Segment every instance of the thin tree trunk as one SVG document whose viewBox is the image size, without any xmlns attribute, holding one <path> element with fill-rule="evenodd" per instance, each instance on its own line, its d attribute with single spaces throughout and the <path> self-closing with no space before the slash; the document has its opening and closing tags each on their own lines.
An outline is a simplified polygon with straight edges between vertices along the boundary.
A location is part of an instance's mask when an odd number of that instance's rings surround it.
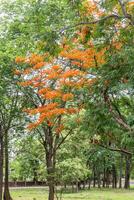
<svg viewBox="0 0 134 200">
<path fill-rule="evenodd" d="M 78 190 L 81 190 L 81 181 L 79 181 L 78 184 Z"/>
<path fill-rule="evenodd" d="M 49 200 L 54 200 L 55 188 L 55 186 L 52 180 L 49 182 Z"/>
<path fill-rule="evenodd" d="M 4 191 L 4 200 L 12 200 L 9 189 L 9 182 L 8 184 L 9 180 L 9 160 L 8 145 L 8 134 L 6 131 L 4 135 L 5 136 L 4 140 L 5 138 L 5 176 Z"/>
<path fill-rule="evenodd" d="M 125 175 L 125 182 L 124 187 L 125 189 L 129 189 L 130 185 L 130 178 L 131 164 L 131 160 L 132 156 L 131 155 L 127 155 L 126 158 L 126 162 Z"/>
<path fill-rule="evenodd" d="M 120 170 L 118 171 L 120 171 L 119 184 L 119 188 L 122 188 L 122 174 L 123 160 L 123 154 L 121 154 L 120 159 Z"/>
<path fill-rule="evenodd" d="M 55 166 L 52 164 L 54 164 L 52 160 L 52 155 L 49 151 L 47 155 L 46 153 L 47 165 L 47 171 L 48 175 L 47 178 L 49 190 L 49 196 L 48 200 L 54 200 L 55 188 L 55 176 L 54 178 L 55 170 Z"/>
<path fill-rule="evenodd" d="M 115 165 L 113 163 L 112 170 L 112 187 L 115 188 L 117 187 L 117 174 Z"/>
<path fill-rule="evenodd" d="M 98 181 L 98 188 L 101 188 L 101 182 L 100 177 L 100 173 L 98 171 L 97 183 Z"/>
<path fill-rule="evenodd" d="M 95 164 L 93 167 L 93 187 L 97 186 L 96 185 L 96 177 L 95 168 Z"/>
<path fill-rule="evenodd" d="M 38 176 L 36 166 L 33 170 L 33 175 L 34 175 L 33 179 L 34 185 L 37 185 L 38 181 Z"/>
<path fill-rule="evenodd" d="M 109 169 L 107 169 L 106 172 L 106 187 L 109 188 L 110 182 L 110 176 Z"/>
<path fill-rule="evenodd" d="M 104 157 L 104 164 L 103 177 L 103 187 L 105 187 L 106 183 L 106 162 Z"/>
<path fill-rule="evenodd" d="M 46 157 L 47 173 L 47 180 L 49 189 L 49 193 L 48 200 L 54 200 L 55 192 L 55 172 L 56 156 L 56 150 L 54 148 L 53 139 L 53 135 L 51 129 L 48 130 L 44 132 L 45 136 L 45 145 Z"/>
<path fill-rule="evenodd" d="M 79 190 L 79 183 L 80 182 L 76 181 L 76 192 L 80 191 Z"/>
<path fill-rule="evenodd" d="M 3 136 L 2 127 L 0 124 L 0 200 L 2 200 L 3 194 Z"/>
<path fill-rule="evenodd" d="M 64 184 L 64 189 L 68 188 L 67 187 L 67 184 L 65 182 Z"/>
<path fill-rule="evenodd" d="M 89 176 L 88 185 L 88 189 L 92 188 L 91 187 L 91 178 Z"/>
<path fill-rule="evenodd" d="M 84 179 L 83 184 L 83 188 L 85 191 L 86 185 L 86 181 Z"/>
</svg>

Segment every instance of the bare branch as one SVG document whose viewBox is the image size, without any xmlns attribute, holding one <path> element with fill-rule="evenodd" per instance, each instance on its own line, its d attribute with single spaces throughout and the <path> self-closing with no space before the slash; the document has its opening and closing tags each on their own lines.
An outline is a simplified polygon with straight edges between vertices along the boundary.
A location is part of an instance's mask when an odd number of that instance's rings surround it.
<svg viewBox="0 0 134 200">
<path fill-rule="evenodd" d="M 72 130 L 71 130 L 66 134 L 65 138 L 64 136 L 63 138 L 56 148 L 56 150 L 60 148 L 60 147 L 64 142 L 67 138 L 72 132 Z"/>
<path fill-rule="evenodd" d="M 46 143 L 45 139 L 41 133 L 42 132 L 38 129 L 36 129 L 39 134 L 40 138 L 39 142 L 40 140 L 40 142 L 44 147 L 46 150 Z"/>
</svg>

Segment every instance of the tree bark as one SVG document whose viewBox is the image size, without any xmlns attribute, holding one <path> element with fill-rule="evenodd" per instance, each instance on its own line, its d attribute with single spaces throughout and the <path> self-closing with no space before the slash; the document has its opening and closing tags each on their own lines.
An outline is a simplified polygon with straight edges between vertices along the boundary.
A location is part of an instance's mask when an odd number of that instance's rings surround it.
<svg viewBox="0 0 134 200">
<path fill-rule="evenodd" d="M 76 192 L 80 191 L 79 190 L 79 183 L 80 182 L 76 181 Z"/>
<path fill-rule="evenodd" d="M 0 200 L 2 200 L 3 194 L 3 136 L 2 127 L 0 124 Z"/>
<path fill-rule="evenodd" d="M 8 134 L 6 131 L 4 135 L 5 137 L 4 136 L 5 142 L 4 140 L 5 144 L 4 142 L 5 146 L 4 144 L 5 150 L 5 176 L 4 191 L 4 200 L 12 200 L 9 189 L 9 182 L 8 184 L 9 180 L 9 159 L 8 144 Z"/>
<path fill-rule="evenodd" d="M 109 169 L 106 169 L 106 187 L 109 188 L 110 182 L 110 174 Z"/>
<path fill-rule="evenodd" d="M 99 176 L 97 176 L 98 188 L 101 188 L 101 183 L 100 174 L 99 171 L 97 175 Z"/>
<path fill-rule="evenodd" d="M 124 158 L 126 158 L 126 162 L 125 173 L 125 182 L 124 187 L 125 189 L 129 189 L 130 187 L 130 179 L 131 167 L 131 163 L 132 159 L 131 161 L 132 157 L 131 155 L 128 155 Z"/>
<path fill-rule="evenodd" d="M 54 200 L 55 188 L 55 176 L 54 178 L 55 172 L 55 168 L 54 164 L 52 160 L 51 154 L 49 151 L 46 155 L 47 167 L 47 171 L 48 175 L 47 178 L 49 190 L 49 196 L 48 200 Z"/>
<path fill-rule="evenodd" d="M 97 186 L 96 185 L 96 177 L 95 168 L 95 164 L 93 167 L 93 187 Z"/>
<path fill-rule="evenodd" d="M 123 154 L 121 154 L 120 159 L 120 169 L 119 172 L 120 174 L 119 177 L 120 175 L 119 180 L 119 188 L 122 188 L 122 173 L 123 159 Z"/>
<path fill-rule="evenodd" d="M 112 168 L 112 188 L 117 188 L 117 174 L 115 165 L 113 163 Z"/>
<path fill-rule="evenodd" d="M 105 187 L 106 183 L 106 162 L 104 157 L 104 164 L 103 177 L 103 187 Z"/>
<path fill-rule="evenodd" d="M 49 182 L 49 200 L 54 200 L 55 188 L 55 184 L 54 186 L 53 181 Z"/>
<path fill-rule="evenodd" d="M 47 179 L 49 190 L 49 195 L 48 200 L 54 200 L 55 190 L 55 172 L 56 156 L 56 151 L 54 147 L 53 136 L 51 129 L 47 129 L 49 130 L 44 130 L 45 132 L 44 131 L 45 137 L 45 147 L 46 157 L 47 173 Z"/>
<path fill-rule="evenodd" d="M 91 187 L 91 178 L 89 176 L 88 185 L 88 189 L 92 188 Z"/>
</svg>

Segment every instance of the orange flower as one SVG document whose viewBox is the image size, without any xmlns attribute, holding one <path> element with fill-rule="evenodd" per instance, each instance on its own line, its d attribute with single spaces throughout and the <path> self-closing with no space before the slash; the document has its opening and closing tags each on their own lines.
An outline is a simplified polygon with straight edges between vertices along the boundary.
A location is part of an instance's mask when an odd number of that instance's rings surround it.
<svg viewBox="0 0 134 200">
<path fill-rule="evenodd" d="M 15 62 L 17 63 L 21 63 L 25 62 L 25 58 L 23 57 L 18 56 L 17 58 L 16 56 Z"/>
<path fill-rule="evenodd" d="M 45 65 L 45 62 L 40 62 L 38 63 L 32 68 L 36 70 L 37 69 L 39 69 Z"/>
<path fill-rule="evenodd" d="M 30 80 L 26 81 L 17 83 L 21 86 L 26 87 L 32 85 L 32 81 Z"/>
<path fill-rule="evenodd" d="M 38 93 L 38 94 L 42 95 L 49 91 L 51 91 L 51 89 L 49 88 L 43 88 L 39 90 Z"/>
<path fill-rule="evenodd" d="M 60 66 L 56 65 L 51 67 L 53 68 L 52 69 L 57 71 L 58 70 L 60 69 Z"/>
<path fill-rule="evenodd" d="M 77 109 L 75 108 L 68 108 L 67 111 L 68 114 L 75 114 L 77 111 Z"/>
<path fill-rule="evenodd" d="M 52 99 L 61 97 L 61 92 L 55 90 L 53 91 L 49 91 L 43 96 L 47 99 Z"/>
<path fill-rule="evenodd" d="M 23 73 L 23 74 L 27 75 L 25 74 L 30 74 L 31 73 L 31 69 L 29 68 L 28 68 L 24 70 Z"/>
<path fill-rule="evenodd" d="M 69 71 L 65 71 L 61 76 L 61 78 L 65 78 L 74 77 L 80 75 L 80 71 L 78 70 L 67 70 Z"/>
<path fill-rule="evenodd" d="M 51 72 L 53 73 L 48 74 L 47 79 L 57 79 L 59 76 L 59 74 L 55 72 Z"/>
<path fill-rule="evenodd" d="M 35 83 L 33 83 L 33 87 L 38 88 L 43 85 L 39 82 Z"/>
<path fill-rule="evenodd" d="M 39 112 L 42 112 L 40 113 L 45 112 L 46 112 L 56 108 L 59 104 L 57 103 L 49 103 L 49 104 L 44 106 L 38 107 Z"/>
<path fill-rule="evenodd" d="M 80 61 L 72 61 L 71 64 L 73 65 L 80 66 L 81 68 L 82 65 Z"/>
<path fill-rule="evenodd" d="M 32 54 L 27 61 L 31 64 L 36 65 L 34 64 L 41 63 L 44 61 L 44 57 L 40 55 L 34 54 Z"/>
<path fill-rule="evenodd" d="M 72 100 L 74 96 L 72 93 L 66 93 L 68 94 L 64 94 L 62 97 L 62 100 L 65 101 Z"/>
<path fill-rule="evenodd" d="M 21 71 L 16 69 L 14 71 L 15 76 L 16 75 L 20 75 L 21 73 Z"/>
<path fill-rule="evenodd" d="M 39 122 L 34 122 L 36 123 L 30 123 L 27 128 L 31 130 L 35 128 L 39 125 Z"/>
</svg>

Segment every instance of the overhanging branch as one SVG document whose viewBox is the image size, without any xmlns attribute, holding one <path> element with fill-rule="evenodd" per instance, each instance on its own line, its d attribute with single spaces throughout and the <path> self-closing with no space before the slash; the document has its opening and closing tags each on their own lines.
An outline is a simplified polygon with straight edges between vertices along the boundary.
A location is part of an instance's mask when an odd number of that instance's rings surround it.
<svg viewBox="0 0 134 200">
<path fill-rule="evenodd" d="M 117 19 L 121 19 L 124 18 L 124 17 L 116 15 L 117 14 L 112 14 L 110 15 L 97 20 L 92 21 L 82 22 L 76 24 L 72 26 L 67 26 L 63 28 L 60 32 L 60 33 L 64 33 L 65 30 L 72 29 L 78 26 L 85 25 L 91 25 L 96 24 L 102 22 L 111 18 Z"/>
<path fill-rule="evenodd" d="M 105 145 L 98 143 L 100 144 L 96 144 L 101 147 L 109 150 L 112 151 L 123 153 L 128 155 L 132 155 L 133 154 L 125 149 L 118 148 L 114 148 L 109 146 L 105 146 Z"/>
</svg>

